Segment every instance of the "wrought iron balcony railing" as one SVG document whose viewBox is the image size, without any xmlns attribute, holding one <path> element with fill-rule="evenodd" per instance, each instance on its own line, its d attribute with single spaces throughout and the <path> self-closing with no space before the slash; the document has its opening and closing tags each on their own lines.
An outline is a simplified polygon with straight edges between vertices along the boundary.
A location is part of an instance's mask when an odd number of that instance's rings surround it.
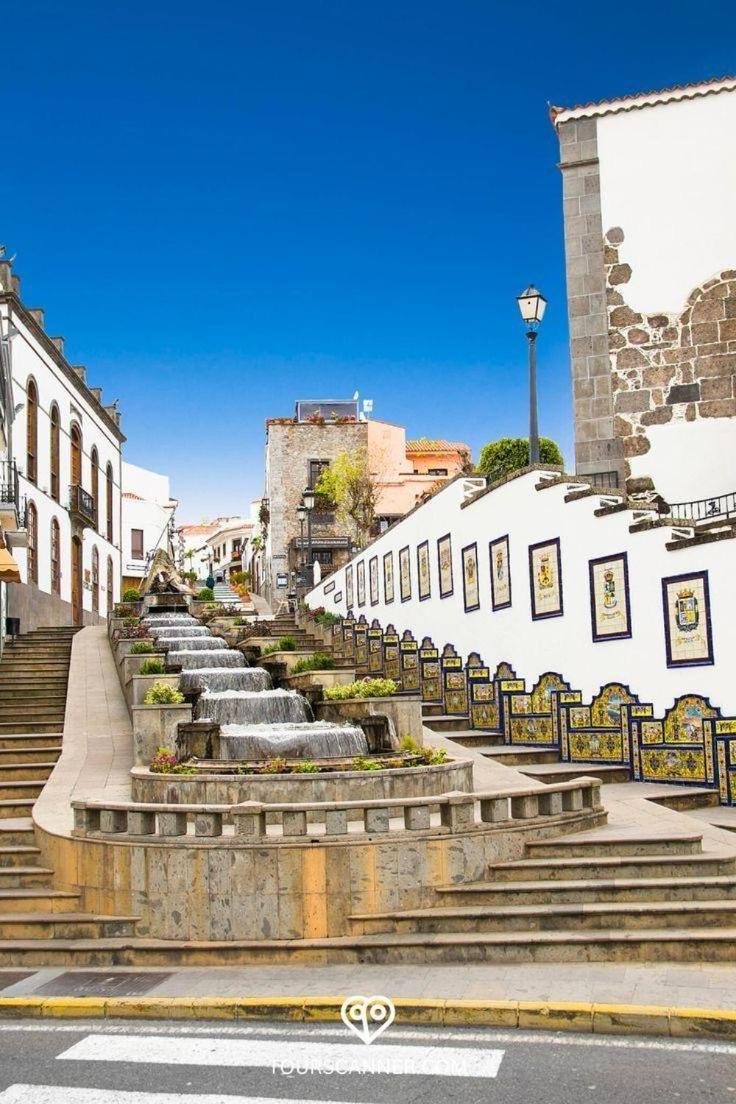
<svg viewBox="0 0 736 1104">
<path fill-rule="evenodd" d="M 2 460 L 0 463 L 0 503 L 7 505 L 11 504 L 18 509 L 20 502 L 18 469 L 15 461 Z"/>
<path fill-rule="evenodd" d="M 73 518 L 79 519 L 84 527 L 97 528 L 97 506 L 93 496 L 77 483 L 69 486 L 69 508 Z"/>
<path fill-rule="evenodd" d="M 674 521 L 716 521 L 722 519 L 736 518 L 736 492 L 730 492 L 719 496 L 686 502 L 663 504 L 661 508 L 662 513 L 669 515 Z"/>
</svg>

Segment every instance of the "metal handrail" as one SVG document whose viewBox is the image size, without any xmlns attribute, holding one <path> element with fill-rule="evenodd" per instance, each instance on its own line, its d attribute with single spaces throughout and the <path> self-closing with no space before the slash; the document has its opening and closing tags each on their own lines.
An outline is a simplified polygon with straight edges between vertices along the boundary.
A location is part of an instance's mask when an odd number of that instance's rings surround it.
<svg viewBox="0 0 736 1104">
<path fill-rule="evenodd" d="M 15 461 L 4 460 L 0 462 L 0 501 L 4 503 L 11 503 L 18 507 L 20 502 L 19 483 L 19 478 L 17 466 Z"/>
<path fill-rule="evenodd" d="M 693 521 L 716 520 L 722 518 L 736 517 L 736 491 L 717 496 L 686 502 L 663 504 L 661 508 L 662 512 L 669 515 L 673 520 L 684 521 Z"/>
<path fill-rule="evenodd" d="M 85 520 L 89 522 L 92 526 L 96 526 L 97 520 L 96 504 L 94 497 L 79 484 L 72 484 L 69 488 L 69 494 L 70 510 L 78 514 Z"/>
</svg>

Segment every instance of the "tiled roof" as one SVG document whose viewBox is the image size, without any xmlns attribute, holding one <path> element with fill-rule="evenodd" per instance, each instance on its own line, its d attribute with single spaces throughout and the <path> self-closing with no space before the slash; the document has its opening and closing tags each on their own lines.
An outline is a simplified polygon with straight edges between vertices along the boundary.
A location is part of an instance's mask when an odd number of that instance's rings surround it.
<svg viewBox="0 0 736 1104">
<path fill-rule="evenodd" d="M 142 497 L 132 492 L 127 492 L 122 492 L 122 498 L 140 501 L 143 501 Z"/>
<path fill-rule="evenodd" d="M 661 89 L 640 92 L 613 99 L 594 101 L 569 107 L 550 105 L 549 110 L 551 120 L 555 126 L 570 119 L 590 117 L 633 110 L 658 104 L 696 98 L 725 91 L 736 91 L 736 76 L 724 76 L 718 78 L 668 87 Z"/>
<path fill-rule="evenodd" d="M 469 446 L 462 442 L 453 442 L 442 439 L 432 439 L 425 437 L 406 441 L 406 453 L 419 454 L 457 452 L 470 452 Z"/>
</svg>

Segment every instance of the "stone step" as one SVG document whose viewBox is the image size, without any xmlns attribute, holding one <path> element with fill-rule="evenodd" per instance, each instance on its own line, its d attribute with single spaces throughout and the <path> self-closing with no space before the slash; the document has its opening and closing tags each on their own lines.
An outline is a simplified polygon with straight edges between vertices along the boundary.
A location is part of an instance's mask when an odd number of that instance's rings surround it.
<svg viewBox="0 0 736 1104">
<path fill-rule="evenodd" d="M 465 729 L 452 732 L 452 742 L 467 747 L 474 747 L 481 750 L 485 748 L 494 748 L 499 745 L 503 745 L 503 736 L 500 734 L 473 729 Z M 427 724 L 426 718 L 422 723 Z"/>
<path fill-rule="evenodd" d="M 0 818 L 30 817 L 36 798 L 34 797 L 28 797 L 17 799 L 5 799 L 0 794 Z"/>
<path fill-rule="evenodd" d="M 46 887 L 5 888 L 4 883 L 0 888 L 0 910 L 1 914 L 14 913 L 26 913 L 30 911 L 61 913 L 72 911 L 78 904 L 80 896 L 78 893 L 56 890 Z"/>
<path fill-rule="evenodd" d="M 731 853 L 717 852 L 704 852 L 697 855 L 688 855 L 598 856 L 561 858 L 525 859 L 496 864 L 489 868 L 489 878 L 505 882 L 539 880 L 545 881 L 579 879 L 648 877 L 659 878 L 696 877 L 700 875 L 727 875 L 736 874 L 736 859 Z"/>
<path fill-rule="evenodd" d="M 43 789 L 44 781 L 23 780 L 17 781 L 10 780 L 3 783 L 0 782 L 0 799 L 4 801 L 19 799 L 35 799 Z"/>
<path fill-rule="evenodd" d="M 56 721 L 42 721 L 38 722 L 30 721 L 0 721 L 0 738 L 6 735 L 39 734 L 53 734 L 61 736 L 63 727 L 63 716 L 62 722 Z"/>
<path fill-rule="evenodd" d="M 424 717 L 423 722 L 424 726 L 435 732 L 468 732 L 468 716 L 455 716 L 443 714 Z"/>
<path fill-rule="evenodd" d="M 283 964 L 357 963 L 467 963 L 482 961 L 503 963 L 620 961 L 643 962 L 736 962 L 736 928 L 678 928 L 662 929 L 532 932 L 428 933 L 388 934 L 304 940 L 196 941 L 176 941 L 137 937 L 131 938 L 0 940 L 0 966 L 122 965 L 223 965 L 261 963 Z"/>
<path fill-rule="evenodd" d="M 40 848 L 27 844 L 17 844 L 4 846 L 2 840 L 0 840 L 0 867 L 14 867 L 23 866 L 36 860 L 41 853 Z"/>
<path fill-rule="evenodd" d="M 446 886 L 437 890 L 439 904 L 451 904 L 508 905 L 527 905 L 549 903 L 575 903 L 625 901 L 643 901 L 736 900 L 736 874 L 728 876 L 679 877 L 675 880 L 664 878 L 623 878 L 546 881 L 540 879 L 526 882 L 472 883 L 466 885 Z"/>
<path fill-rule="evenodd" d="M 49 715 L 53 717 L 64 716 L 65 708 L 65 699 L 50 702 L 46 699 L 36 700 L 30 700 L 24 698 L 16 700 L 4 700 L 0 702 L 0 718 L 9 715 L 16 715 L 24 717 L 31 715 L 38 715 L 40 719 L 46 719 Z"/>
<path fill-rule="evenodd" d="M 618 764 L 606 765 L 586 763 L 581 764 L 541 763 L 537 766 L 531 765 L 519 767 L 520 772 L 526 776 L 548 784 L 569 781 L 582 776 L 598 778 L 607 784 L 618 782 L 628 782 L 632 779 L 628 766 Z"/>
<path fill-rule="evenodd" d="M 559 763 L 560 759 L 559 751 L 555 748 L 537 748 L 508 745 L 503 745 L 487 753 L 486 757 L 496 760 L 503 765 L 512 766 L 519 765 Z"/>
<path fill-rule="evenodd" d="M 0 751 L 16 751 L 20 753 L 22 749 L 54 747 L 60 750 L 61 744 L 62 732 L 55 734 L 30 732 L 17 734 L 9 733 L 0 735 Z"/>
<path fill-rule="evenodd" d="M 631 930 L 646 928 L 680 927 L 730 927 L 736 920 L 736 900 L 715 900 L 711 901 L 571 903 L 510 906 L 441 907 L 352 916 L 351 921 L 357 934 L 400 933 L 443 933 L 577 931 L 608 929 Z"/>
<path fill-rule="evenodd" d="M 529 858 L 549 858 L 619 856 L 701 854 L 702 850 L 702 832 L 696 831 L 664 835 L 617 834 L 605 830 L 599 833 L 579 834 L 554 839 L 538 840 L 526 844 L 525 855 Z"/>
<path fill-rule="evenodd" d="M 0 684 L 0 701 L 5 705 L 20 705 L 24 703 L 31 705 L 52 705 L 59 706 L 64 710 L 66 699 L 66 685 L 59 688 L 49 685 L 44 679 L 25 686 L 19 686 L 15 684 L 7 685 Z"/>
<path fill-rule="evenodd" d="M 686 810 L 719 806 L 719 795 L 717 789 L 692 789 L 683 787 L 681 790 L 660 796 L 655 796 L 648 799 L 654 803 L 675 810 Z"/>
<path fill-rule="evenodd" d="M 57 746 L 21 748 L 17 747 L 9 748 L 0 748 L 0 772 L 6 764 L 13 764 L 20 761 L 24 764 L 42 764 L 54 766 L 61 752 L 61 745 Z"/>
<path fill-rule="evenodd" d="M 19 845 L 24 846 L 35 846 L 35 834 L 31 817 L 7 817 L 0 820 L 0 846 L 7 847 Z"/>
<path fill-rule="evenodd" d="M 0 867 L 0 888 L 24 888 L 36 886 L 48 886 L 53 873 L 52 869 L 31 865 L 24 866 L 19 865 L 15 866 Z"/>
<path fill-rule="evenodd" d="M 444 706 L 442 702 L 433 703 L 423 702 L 422 705 L 422 717 L 433 717 L 443 715 Z"/>
<path fill-rule="evenodd" d="M 27 781 L 43 782 L 47 780 L 55 765 L 55 761 L 19 763 L 4 763 L 0 758 L 0 793 L 4 790 L 8 783 Z"/>
<path fill-rule="evenodd" d="M 3 912 L 0 901 L 0 940 L 55 939 L 64 939 L 69 940 L 133 936 L 135 931 L 136 917 L 98 915 L 91 913 L 34 911 L 30 912 Z"/>
</svg>

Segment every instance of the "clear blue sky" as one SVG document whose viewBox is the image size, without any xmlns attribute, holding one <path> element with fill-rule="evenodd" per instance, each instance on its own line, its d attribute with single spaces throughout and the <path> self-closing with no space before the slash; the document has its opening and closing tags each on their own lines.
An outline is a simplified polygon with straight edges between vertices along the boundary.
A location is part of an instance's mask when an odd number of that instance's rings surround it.
<svg viewBox="0 0 736 1104">
<path fill-rule="evenodd" d="M 262 490 L 263 418 L 291 412 L 295 397 L 361 395 L 373 398 L 375 416 L 406 424 L 409 433 L 465 439 L 474 449 L 497 435 L 526 433 L 525 344 L 513 297 L 532 280 L 550 299 L 539 343 L 541 431 L 557 438 L 570 458 L 571 436 L 560 189 L 556 140 L 547 116 L 547 101 L 566 104 L 733 72 L 736 9 L 720 3 L 547 3 L 501 4 L 488 0 L 282 0 L 201 3 L 27 0 L 2 11 L 3 123 L 0 238 L 17 257 L 24 302 L 45 307 L 48 332 L 65 334 L 69 359 L 88 365 L 90 381 L 121 402 L 128 460 L 170 473 L 182 520 L 242 509 Z"/>
</svg>

